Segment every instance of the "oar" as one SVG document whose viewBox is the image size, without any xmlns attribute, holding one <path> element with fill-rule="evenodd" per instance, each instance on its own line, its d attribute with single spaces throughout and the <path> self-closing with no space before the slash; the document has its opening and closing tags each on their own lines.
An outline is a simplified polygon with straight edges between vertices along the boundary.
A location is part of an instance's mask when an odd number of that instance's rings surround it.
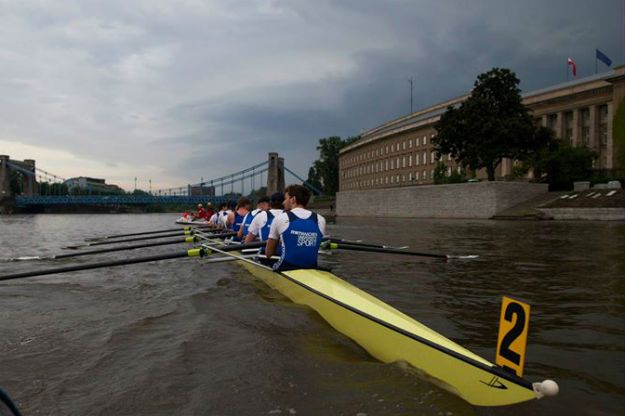
<svg viewBox="0 0 625 416">
<path fill-rule="evenodd" d="M 415 256 L 449 259 L 474 259 L 480 257 L 477 255 L 453 255 L 425 252 L 419 252 L 386 248 L 380 248 L 357 245 L 350 244 L 336 243 L 329 242 L 322 244 L 322 249 L 340 249 L 358 251 L 363 251 L 381 253 L 395 254 Z"/>
<path fill-rule="evenodd" d="M 148 256 L 121 260 L 86 264 L 63 267 L 36 271 L 17 273 L 0 276 L 0 281 L 22 278 L 62 273 L 76 271 L 133 264 L 187 257 L 202 257 L 212 253 L 211 247 L 201 247 L 192 249 L 182 252 Z M 225 247 L 218 251 L 237 251 L 248 248 L 258 248 L 263 244 L 259 242 L 252 243 Z"/>
<path fill-rule="evenodd" d="M 190 226 L 186 226 L 182 228 L 174 228 L 148 231 L 125 234 L 109 235 L 98 237 L 85 238 L 85 241 L 89 242 L 102 240 L 109 239 L 138 236 L 143 235 L 155 234 L 168 232 L 183 231 L 188 231 L 194 228 Z"/>
<path fill-rule="evenodd" d="M 61 254 L 46 256 L 26 256 L 8 259 L 5 261 L 18 261 L 41 260 L 48 260 L 61 259 L 87 255 L 98 254 L 112 252 L 159 246 L 184 243 L 194 243 L 198 242 L 196 236 L 191 236 L 183 239 L 175 238 L 177 239 L 157 242 L 153 242 L 142 244 L 109 248 L 96 250 L 84 251 L 77 252 L 66 254 Z"/>
<path fill-rule="evenodd" d="M 408 246 L 395 246 L 385 245 L 370 243 L 364 243 L 361 241 L 352 241 L 339 238 L 330 238 L 325 241 L 330 241 L 334 243 L 338 243 L 354 245 L 365 247 L 384 248 L 394 249 L 401 250 L 408 248 Z"/>
<path fill-rule="evenodd" d="M 96 242 L 92 242 L 84 244 L 63 247 L 63 249 L 77 249 L 94 246 L 115 244 L 119 243 L 123 243 L 156 239 L 169 237 L 180 236 L 181 232 L 180 231 L 174 233 L 155 235 L 139 237 L 127 239 Z M 215 234 L 216 238 L 223 238 L 237 234 L 230 232 L 229 233 Z M 194 234 L 195 230 L 187 230 L 181 233 L 188 236 Z"/>
</svg>

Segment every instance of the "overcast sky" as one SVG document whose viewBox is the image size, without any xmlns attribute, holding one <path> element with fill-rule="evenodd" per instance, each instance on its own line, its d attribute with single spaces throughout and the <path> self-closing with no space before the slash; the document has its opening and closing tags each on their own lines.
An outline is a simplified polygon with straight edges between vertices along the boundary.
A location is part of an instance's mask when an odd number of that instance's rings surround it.
<svg viewBox="0 0 625 416">
<path fill-rule="evenodd" d="M 301 0 L 105 0 L 0 0 L 0 152 L 15 159 L 34 158 L 38 167 L 64 177 L 81 176 L 102 177 L 131 191 L 136 176 L 140 188 L 147 189 L 150 178 L 154 189 L 183 185 L 229 174 L 265 160 L 269 151 L 279 151 L 288 167 L 304 176 L 317 157 L 318 138 L 336 135 L 346 138 L 410 112 L 409 77 L 414 79 L 414 111 L 468 92 L 478 74 L 494 67 L 508 67 L 518 74 L 524 92 L 565 81 L 567 56 L 577 61 L 578 78 L 594 74 L 594 48 L 599 48 L 619 66 L 624 62 L 625 0 L 576 1 L 522 0 L 463 1 Z"/>
</svg>

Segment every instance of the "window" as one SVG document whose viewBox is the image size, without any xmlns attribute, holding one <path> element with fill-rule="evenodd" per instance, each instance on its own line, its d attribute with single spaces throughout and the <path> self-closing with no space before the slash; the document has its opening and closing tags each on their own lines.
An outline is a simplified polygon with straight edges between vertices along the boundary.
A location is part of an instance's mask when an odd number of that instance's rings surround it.
<svg viewBox="0 0 625 416">
<path fill-rule="evenodd" d="M 406 144 L 405 140 L 402 144 L 402 150 L 405 150 L 406 148 Z"/>
<path fill-rule="evenodd" d="M 422 172 L 422 176 L 423 180 L 426 180 L 427 178 L 427 174 L 426 170 L 423 170 Z"/>
<path fill-rule="evenodd" d="M 396 175 L 396 183 L 399 183 L 400 181 L 400 175 Z"/>
<path fill-rule="evenodd" d="M 394 152 L 395 145 L 393 143 L 391 146 L 391 152 Z"/>
<path fill-rule="evenodd" d="M 399 169 L 400 165 L 400 159 L 401 158 L 397 157 L 396 162 L 396 168 Z"/>
<path fill-rule="evenodd" d="M 424 165 L 427 164 L 427 156 L 426 152 L 423 152 L 422 155 L 422 162 Z"/>
<path fill-rule="evenodd" d="M 419 173 L 417 170 L 415 173 L 415 180 L 419 180 Z"/>
<path fill-rule="evenodd" d="M 412 155 L 409 155 L 408 162 L 408 167 L 412 167 Z"/>
<path fill-rule="evenodd" d="M 406 156 L 403 156 L 402 159 L 402 168 L 405 168 L 406 166 Z"/>
<path fill-rule="evenodd" d="M 418 153 L 416 154 L 415 155 L 415 166 L 419 166 L 420 164 L 420 158 Z"/>
<path fill-rule="evenodd" d="M 423 136 L 422 144 L 425 145 L 427 144 L 427 136 Z"/>
<path fill-rule="evenodd" d="M 408 143 L 409 143 L 409 148 L 412 148 L 413 141 L 411 138 Z"/>
<path fill-rule="evenodd" d="M 394 168 L 394 159 L 391 159 L 391 170 L 395 169 Z"/>
<path fill-rule="evenodd" d="M 430 163 L 434 163 L 435 161 L 435 153 L 433 150 L 430 155 Z"/>
<path fill-rule="evenodd" d="M 388 161 L 389 163 L 388 159 L 386 159 L 385 164 L 385 170 L 388 171 L 389 169 L 389 165 Z"/>
<path fill-rule="evenodd" d="M 409 172 L 408 179 L 411 183 L 412 180 L 412 172 Z"/>
</svg>

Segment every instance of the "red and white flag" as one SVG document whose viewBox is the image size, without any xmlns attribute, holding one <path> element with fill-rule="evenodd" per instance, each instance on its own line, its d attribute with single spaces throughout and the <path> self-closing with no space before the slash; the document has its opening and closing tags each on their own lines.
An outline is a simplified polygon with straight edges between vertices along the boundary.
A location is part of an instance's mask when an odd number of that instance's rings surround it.
<svg viewBox="0 0 625 416">
<path fill-rule="evenodd" d="M 576 65 L 572 58 L 567 58 L 567 64 L 572 67 L 572 72 L 573 76 L 576 76 Z"/>
</svg>

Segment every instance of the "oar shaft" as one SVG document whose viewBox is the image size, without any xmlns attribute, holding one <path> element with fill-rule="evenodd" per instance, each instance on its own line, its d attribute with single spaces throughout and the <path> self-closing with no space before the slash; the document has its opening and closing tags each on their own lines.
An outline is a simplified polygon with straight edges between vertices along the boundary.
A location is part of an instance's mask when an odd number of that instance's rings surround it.
<svg viewBox="0 0 625 416">
<path fill-rule="evenodd" d="M 153 261 L 172 259 L 200 255 L 191 253 L 195 250 L 190 250 L 188 251 L 143 257 L 113 261 L 86 264 L 49 269 L 44 270 L 18 273 L 0 276 L 0 281 L 9 280 L 28 277 L 39 276 L 62 273 L 76 271 L 93 269 L 105 267 L 113 267 L 123 265 L 142 263 Z"/>
<path fill-rule="evenodd" d="M 128 259 L 70 266 L 49 269 L 36 271 L 18 273 L 0 276 L 0 281 L 37 276 L 47 275 L 106 267 L 113 267 L 117 266 L 141 263 L 187 257 L 203 256 L 211 253 L 211 247 L 205 248 L 196 248 L 181 252 Z M 238 251 L 249 248 L 258 248 L 265 244 L 262 242 L 254 242 L 246 244 L 226 246 L 221 251 Z"/>
<path fill-rule="evenodd" d="M 384 253 L 417 256 L 439 258 L 446 259 L 449 257 L 445 254 L 431 253 L 423 252 L 419 252 L 386 248 L 380 248 L 357 245 L 350 244 L 336 243 L 332 243 L 330 248 L 335 249 L 343 249 L 357 251 L 363 251 L 380 253 Z"/>
<path fill-rule="evenodd" d="M 77 249 L 85 247 L 99 246 L 104 245 L 108 245 L 120 243 L 126 243 L 130 242 L 150 240 L 162 238 L 180 236 L 181 234 L 188 235 L 193 235 L 195 231 L 193 230 L 187 230 L 183 232 L 185 233 L 178 232 L 153 236 L 146 236 L 127 239 L 120 240 L 116 240 L 97 242 L 68 246 L 63 248 L 70 249 Z M 223 238 L 237 234 L 232 232 L 226 232 L 228 233 L 223 233 L 211 235 L 211 237 L 218 238 Z"/>
<path fill-rule="evenodd" d="M 187 237 L 189 238 L 163 241 L 157 242 L 153 242 L 128 246 L 116 247 L 96 250 L 84 251 L 66 254 L 55 255 L 48 257 L 51 259 L 61 259 L 74 257 L 88 255 L 106 253 L 111 252 L 128 250 L 159 246 L 175 244 L 188 243 L 193 243 L 193 237 Z"/>
<path fill-rule="evenodd" d="M 367 247 L 380 248 L 394 248 L 389 246 L 380 244 L 370 243 L 365 243 L 357 241 L 351 241 L 338 238 L 329 238 L 328 241 L 335 243 L 343 244 L 347 244 L 357 246 Z"/>
<path fill-rule="evenodd" d="M 200 228 L 214 228 L 203 224 L 201 225 L 188 226 L 181 228 L 174 228 L 159 230 L 141 232 L 125 234 L 111 235 L 100 237 L 96 237 L 87 239 L 86 241 L 93 241 L 109 239 L 128 237 L 132 237 L 136 236 L 145 235 L 155 234 L 167 232 L 184 231 L 190 230 L 195 227 Z"/>
<path fill-rule="evenodd" d="M 176 232 L 165 234 L 153 235 L 126 239 L 120 240 L 116 240 L 96 242 L 92 242 L 71 247 L 79 247 L 94 246 L 107 245 L 119 243 L 122 243 L 139 241 L 155 239 L 169 237 L 179 236 L 183 234 L 190 234 L 192 231 L 183 231 L 179 230 Z"/>
</svg>

